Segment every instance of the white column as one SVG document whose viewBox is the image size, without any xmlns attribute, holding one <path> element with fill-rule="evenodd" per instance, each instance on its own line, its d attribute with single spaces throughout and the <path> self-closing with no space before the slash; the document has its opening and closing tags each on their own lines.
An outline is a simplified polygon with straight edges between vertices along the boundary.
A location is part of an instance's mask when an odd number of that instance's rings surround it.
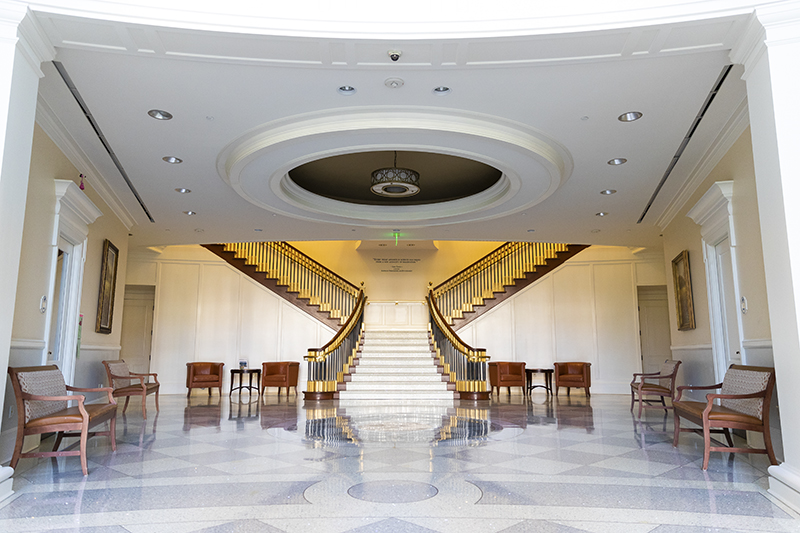
<svg viewBox="0 0 800 533">
<path fill-rule="evenodd" d="M 800 21 L 798 17 L 800 2 L 790 2 L 773 9 L 759 9 L 751 20 L 748 32 L 731 53 L 732 61 L 744 64 L 747 88 L 767 289 L 785 460 L 782 464 L 770 467 L 770 493 L 800 512 L 800 389 L 795 385 L 800 376 L 800 68 Z"/>
<path fill-rule="evenodd" d="M 39 67 L 42 61 L 54 59 L 54 50 L 46 42 L 34 21 L 27 17 L 24 4 L 4 4 L 0 16 L 0 248 L 2 255 L 0 262 L 0 357 L 0 391 L 5 391 L 15 304 L 31 152 L 39 78 L 43 75 Z M 0 500 L 11 495 L 11 482 L 12 468 L 0 468 Z M 4 394 L 0 394 L 0 413 L 7 415 L 4 404 Z"/>
</svg>

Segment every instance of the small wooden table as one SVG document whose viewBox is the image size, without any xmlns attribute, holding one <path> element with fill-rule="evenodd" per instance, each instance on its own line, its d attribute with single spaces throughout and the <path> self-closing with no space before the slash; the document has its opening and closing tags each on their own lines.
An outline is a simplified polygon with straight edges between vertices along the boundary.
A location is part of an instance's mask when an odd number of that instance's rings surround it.
<svg viewBox="0 0 800 533">
<path fill-rule="evenodd" d="M 252 368 L 248 369 L 230 369 L 231 379 L 231 386 L 229 396 L 235 391 L 239 391 L 240 395 L 242 389 L 248 389 L 248 394 L 252 394 L 251 390 L 256 390 L 257 394 L 260 394 L 261 370 L 260 368 Z M 239 374 L 239 386 L 234 388 L 234 376 Z M 243 385 L 243 377 L 246 373 L 248 377 L 248 385 Z M 252 386 L 252 380 L 254 374 L 256 377 L 256 386 Z"/>
<path fill-rule="evenodd" d="M 529 395 L 531 390 L 538 387 L 545 388 L 548 394 L 552 394 L 552 377 L 554 373 L 554 368 L 526 368 L 526 376 L 527 392 Z M 544 384 L 533 384 L 533 374 L 544 374 Z"/>
</svg>

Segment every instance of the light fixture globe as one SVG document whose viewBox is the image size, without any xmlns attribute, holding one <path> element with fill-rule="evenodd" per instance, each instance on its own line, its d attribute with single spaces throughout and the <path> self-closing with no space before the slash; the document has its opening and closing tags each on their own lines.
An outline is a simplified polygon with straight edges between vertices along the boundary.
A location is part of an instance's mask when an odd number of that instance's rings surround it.
<svg viewBox="0 0 800 533">
<path fill-rule="evenodd" d="M 379 196 L 399 198 L 413 196 L 420 192 L 419 181 L 419 173 L 411 169 L 397 168 L 397 152 L 394 153 L 394 166 L 389 168 L 382 168 L 372 172 L 371 188 L 371 192 Z"/>
</svg>

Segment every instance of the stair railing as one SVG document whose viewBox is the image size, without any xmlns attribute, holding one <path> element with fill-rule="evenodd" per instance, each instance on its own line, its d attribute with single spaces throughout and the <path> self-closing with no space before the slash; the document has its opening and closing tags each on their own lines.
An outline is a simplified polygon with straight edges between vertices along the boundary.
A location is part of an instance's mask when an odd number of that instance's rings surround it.
<svg viewBox="0 0 800 533">
<path fill-rule="evenodd" d="M 475 349 L 463 342 L 453 330 L 443 317 L 435 301 L 432 289 L 426 298 L 430 315 L 429 330 L 440 365 L 444 367 L 444 372 L 450 376 L 450 381 L 455 383 L 460 399 L 489 400 L 489 394 L 487 384 L 487 362 L 489 358 L 486 353 L 485 349 Z"/>
<path fill-rule="evenodd" d="M 322 400 L 333 399 L 337 388 L 337 383 L 344 383 L 344 374 L 348 373 L 360 345 L 363 334 L 363 316 L 366 299 L 363 289 L 359 289 L 355 307 L 345 323 L 328 343 L 321 348 L 310 349 L 304 359 L 308 362 L 308 373 L 307 390 L 303 392 L 305 400 Z"/>
<path fill-rule="evenodd" d="M 452 326 L 454 318 L 462 318 L 464 312 L 471 312 L 476 305 L 483 305 L 485 299 L 493 297 L 494 293 L 502 291 L 504 286 L 512 285 L 515 279 L 523 279 L 528 272 L 536 272 L 536 267 L 546 265 L 547 260 L 557 257 L 557 254 L 568 250 L 568 244 L 552 243 L 508 242 L 432 289 L 432 295 L 446 322 Z"/>
<path fill-rule="evenodd" d="M 235 253 L 236 258 L 244 259 L 247 265 L 254 266 L 257 272 L 264 273 L 268 278 L 277 280 L 279 285 L 287 286 L 290 292 L 296 292 L 300 298 L 308 299 L 310 304 L 319 306 L 320 310 L 328 312 L 332 318 L 339 319 L 341 325 L 352 314 L 355 307 L 359 292 L 359 288 L 285 242 L 252 242 L 248 243 L 223 243 L 225 251 Z"/>
</svg>

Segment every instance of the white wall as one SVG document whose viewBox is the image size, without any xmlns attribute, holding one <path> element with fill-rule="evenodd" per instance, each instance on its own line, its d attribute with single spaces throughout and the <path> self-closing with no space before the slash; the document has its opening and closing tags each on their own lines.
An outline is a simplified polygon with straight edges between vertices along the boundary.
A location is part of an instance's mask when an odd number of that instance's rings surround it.
<svg viewBox="0 0 800 533">
<path fill-rule="evenodd" d="M 307 372 L 303 359 L 309 348 L 320 347 L 330 340 L 335 331 L 317 321 L 199 246 L 174 246 L 165 248 L 161 253 L 138 250 L 130 257 L 128 283 L 136 285 L 156 285 L 151 372 L 157 372 L 163 394 L 185 394 L 186 363 L 194 361 L 225 362 L 224 392 L 229 389 L 229 369 L 238 367 L 238 359 L 248 359 L 251 367 L 260 366 L 263 361 L 301 361 L 298 391 L 304 390 Z"/>
<path fill-rule="evenodd" d="M 628 394 L 631 375 L 641 369 L 636 285 L 665 285 L 663 256 L 659 252 L 638 250 L 636 254 L 629 248 L 592 246 L 457 332 L 464 341 L 476 348 L 485 348 L 493 361 L 525 361 L 527 367 L 551 367 L 555 361 L 584 361 L 592 363 L 592 393 Z"/>
</svg>

